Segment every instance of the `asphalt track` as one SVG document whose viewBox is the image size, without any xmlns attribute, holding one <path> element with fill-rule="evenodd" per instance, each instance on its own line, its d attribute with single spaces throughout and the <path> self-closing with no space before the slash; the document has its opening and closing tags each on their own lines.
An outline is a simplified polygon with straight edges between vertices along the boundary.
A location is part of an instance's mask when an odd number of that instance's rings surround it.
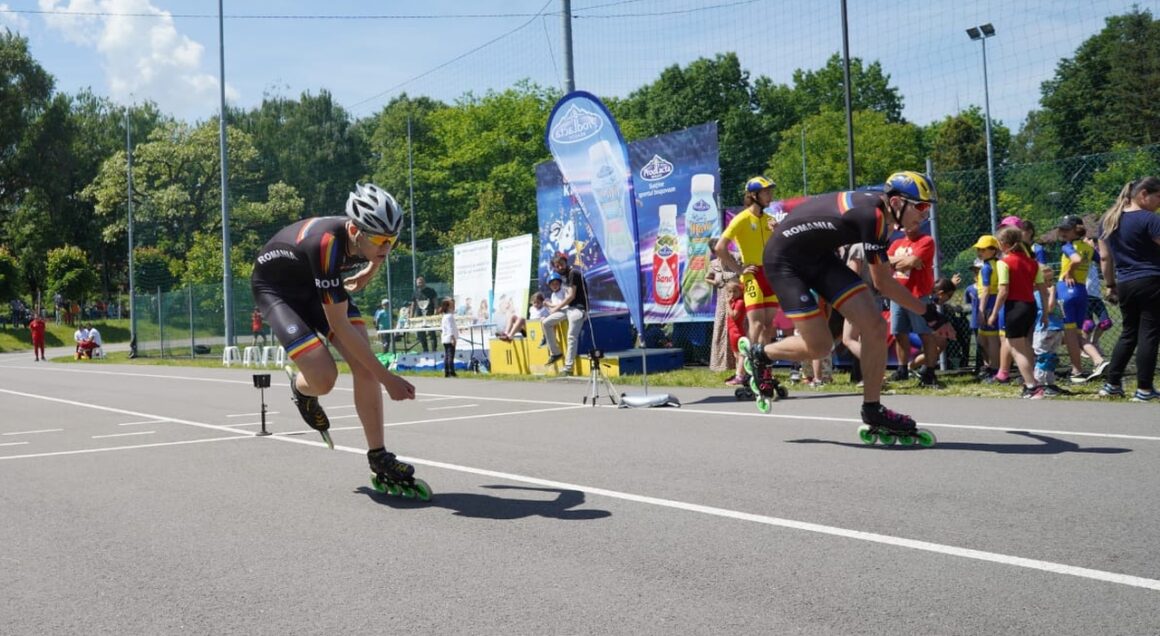
<svg viewBox="0 0 1160 636">
<path fill-rule="evenodd" d="M 430 504 L 388 497 L 369 488 L 364 440 L 351 404 L 349 375 L 324 402 L 335 426 L 336 452 L 327 451 L 298 418 L 281 375 L 267 393 L 269 437 L 258 437 L 260 400 L 249 370 L 33 362 L 24 354 L 0 356 L 0 630 L 6 634 L 329 634 L 352 633 L 525 634 L 1160 634 L 1160 410 L 1149 404 L 964 399 L 926 396 L 888 396 L 887 405 L 913 415 L 940 438 L 936 449 L 864 447 L 855 435 L 858 397 L 797 391 L 764 416 L 726 390 L 675 389 L 681 409 L 616 409 L 581 405 L 587 384 L 417 379 L 418 400 L 387 405 L 388 446 L 413 464 L 437 494 Z"/>
</svg>

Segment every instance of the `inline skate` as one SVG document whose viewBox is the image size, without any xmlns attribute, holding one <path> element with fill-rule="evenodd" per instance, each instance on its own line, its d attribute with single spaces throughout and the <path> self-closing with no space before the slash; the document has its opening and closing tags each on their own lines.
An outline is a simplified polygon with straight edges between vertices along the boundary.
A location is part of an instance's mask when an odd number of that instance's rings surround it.
<svg viewBox="0 0 1160 636">
<path fill-rule="evenodd" d="M 759 347 L 753 347 L 745 336 L 739 339 L 739 354 L 743 357 L 745 370 L 750 375 L 748 388 L 753 395 L 759 411 L 763 413 L 769 413 L 773 402 L 788 396 L 788 392 L 773 375 L 771 364 Z M 738 399 L 742 399 L 740 389 L 734 394 Z"/>
<path fill-rule="evenodd" d="M 933 447 L 937 442 L 935 435 L 927 429 L 916 428 L 916 422 L 909 416 L 887 409 L 879 404 L 874 407 L 863 406 L 862 413 L 863 425 L 858 428 L 859 437 L 864 444 L 872 445 L 877 441 L 888 447 L 896 443 L 905 446 L 919 445 L 926 448 Z"/>
<path fill-rule="evenodd" d="M 309 427 L 319 432 L 327 446 L 333 451 L 334 445 L 328 430 L 329 426 L 329 420 L 325 412 L 322 408 L 317 397 L 303 394 L 296 387 L 297 372 L 288 365 L 283 368 L 288 375 L 292 394 L 292 400 L 296 405 L 300 414 Z"/>
<path fill-rule="evenodd" d="M 416 498 L 422 501 L 430 501 L 433 493 L 425 480 L 414 478 L 414 466 L 397 460 L 396 455 L 384 449 L 376 449 L 367 452 L 369 466 L 373 473 L 371 483 L 377 492 L 395 496 L 402 496 L 409 499 Z"/>
</svg>

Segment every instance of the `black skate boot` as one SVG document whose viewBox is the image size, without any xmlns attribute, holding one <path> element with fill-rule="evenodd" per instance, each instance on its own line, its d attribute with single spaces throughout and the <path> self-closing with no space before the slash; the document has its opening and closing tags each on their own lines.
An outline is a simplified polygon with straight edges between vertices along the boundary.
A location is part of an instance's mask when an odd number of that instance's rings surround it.
<svg viewBox="0 0 1160 636">
<path fill-rule="evenodd" d="M 739 352 L 745 357 L 743 362 L 745 370 L 750 374 L 749 387 L 754 394 L 759 411 L 766 414 L 771 409 L 771 403 L 787 396 L 787 392 L 773 375 L 772 370 L 772 362 L 765 353 L 763 346 L 753 346 L 745 336 L 739 340 Z"/>
<path fill-rule="evenodd" d="M 423 501 L 430 501 L 432 494 L 430 488 L 426 482 L 414 477 L 414 467 L 397 459 L 396 455 L 382 448 L 369 450 L 367 454 L 370 468 L 374 474 L 371 480 L 372 486 L 379 492 L 394 496 L 401 495 L 406 498 L 417 498 Z"/>
<path fill-rule="evenodd" d="M 878 441 L 887 446 L 899 443 L 905 447 L 917 443 L 924 447 L 934 446 L 937 441 L 933 433 L 925 429 L 916 428 L 916 422 L 908 416 L 888 409 L 877 403 L 863 405 L 861 415 L 864 423 L 858 430 L 861 441 L 869 446 Z"/>
<path fill-rule="evenodd" d="M 329 427 L 329 420 L 321 406 L 317 397 L 303 394 L 296 388 L 296 378 L 298 374 L 289 365 L 283 368 L 289 377 L 292 394 L 292 400 L 296 405 L 302 417 L 309 427 L 319 432 L 327 446 L 333 450 L 334 444 L 328 431 Z"/>
</svg>

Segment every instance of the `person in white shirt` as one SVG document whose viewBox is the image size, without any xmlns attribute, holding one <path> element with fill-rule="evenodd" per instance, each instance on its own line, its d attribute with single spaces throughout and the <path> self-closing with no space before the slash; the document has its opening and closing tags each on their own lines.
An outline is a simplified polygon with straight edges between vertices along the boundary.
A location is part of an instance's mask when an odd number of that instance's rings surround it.
<svg viewBox="0 0 1160 636">
<path fill-rule="evenodd" d="M 76 345 L 75 354 L 75 359 L 79 360 L 85 353 L 84 344 L 89 340 L 88 329 L 82 324 L 74 333 L 74 340 Z"/>
<path fill-rule="evenodd" d="M 455 348 L 458 337 L 458 331 L 455 320 L 455 311 L 453 299 L 445 298 L 440 305 L 441 321 L 441 339 L 444 349 L 444 377 L 457 377 L 454 365 Z"/>
</svg>

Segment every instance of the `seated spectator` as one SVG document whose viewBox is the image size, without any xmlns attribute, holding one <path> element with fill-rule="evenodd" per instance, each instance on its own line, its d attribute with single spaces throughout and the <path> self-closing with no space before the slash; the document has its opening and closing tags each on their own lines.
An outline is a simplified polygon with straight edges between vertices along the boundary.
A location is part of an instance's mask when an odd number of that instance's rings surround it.
<svg viewBox="0 0 1160 636">
<path fill-rule="evenodd" d="M 93 356 L 94 352 L 101 352 L 103 343 L 101 335 L 98 329 L 90 324 L 87 326 L 88 330 L 88 337 L 87 342 L 90 346 L 88 348 L 88 355 L 90 359 Z"/>
<path fill-rule="evenodd" d="M 502 333 L 496 334 L 498 338 L 504 341 L 510 341 L 517 336 L 522 337 L 526 336 L 526 324 L 527 320 L 542 320 L 548 316 L 550 312 L 545 303 L 545 296 L 540 292 L 536 292 L 532 298 L 532 302 L 528 311 L 528 316 L 526 320 L 518 315 L 511 315 L 505 329 Z"/>
<path fill-rule="evenodd" d="M 76 347 L 75 352 L 75 359 L 79 360 L 87 353 L 91 358 L 91 345 L 86 349 L 85 344 L 91 342 L 89 338 L 88 330 L 85 325 L 80 325 L 74 333 L 74 339 Z"/>
</svg>

